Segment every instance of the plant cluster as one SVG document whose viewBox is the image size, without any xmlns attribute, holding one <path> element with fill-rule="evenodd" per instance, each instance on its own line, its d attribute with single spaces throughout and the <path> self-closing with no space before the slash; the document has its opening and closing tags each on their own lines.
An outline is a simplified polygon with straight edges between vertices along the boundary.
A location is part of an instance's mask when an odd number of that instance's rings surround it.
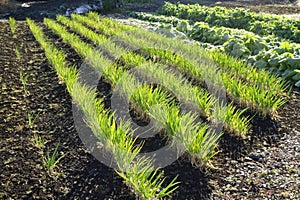
<svg viewBox="0 0 300 200">
<path fill-rule="evenodd" d="M 191 133 L 187 132 L 188 133 L 181 132 L 176 129 L 168 128 L 169 124 L 174 123 L 175 119 L 179 119 L 176 121 L 181 121 L 182 116 L 177 116 L 180 108 L 174 104 L 170 104 L 166 94 L 162 93 L 156 95 L 153 90 L 147 86 L 143 86 L 136 82 L 133 77 L 129 75 L 126 71 L 120 71 L 121 68 L 117 68 L 113 64 L 107 68 L 99 69 L 111 81 L 113 85 L 119 85 L 123 90 L 126 96 L 133 97 L 131 100 L 135 100 L 136 105 L 137 104 L 149 114 L 157 121 L 163 125 L 168 130 L 170 130 L 169 135 L 177 137 L 178 133 L 183 134 L 190 135 L 194 135 L 197 133 L 197 129 L 191 131 Z M 79 32 L 83 36 L 88 38 L 97 44 L 101 45 L 101 49 L 107 51 L 111 56 L 116 57 L 119 55 L 126 55 L 128 52 L 124 49 L 111 41 L 107 39 L 103 42 L 103 36 L 99 35 L 99 36 L 91 34 L 92 30 L 84 29 L 81 25 L 66 18 L 62 16 L 58 16 L 58 20 L 73 29 Z M 204 163 L 208 161 L 208 157 L 211 155 L 215 148 L 216 143 L 209 143 L 204 140 L 202 145 L 207 145 L 211 146 L 210 151 L 207 151 L 207 156 L 201 152 L 201 148 L 197 150 L 204 156 L 198 159 Z M 156 104 L 162 105 L 162 109 L 165 114 L 170 117 L 163 118 L 155 112 L 151 112 L 151 107 Z M 106 58 L 99 59 L 94 56 L 91 60 L 91 64 L 94 66 L 103 66 L 103 62 L 98 62 Z M 144 61 L 140 58 L 136 59 L 132 56 L 130 60 L 137 64 L 138 70 L 144 62 L 137 63 L 137 61 Z M 191 122 L 195 120 L 191 117 L 188 125 L 181 122 L 183 127 L 189 127 Z M 69 41 L 76 41 L 80 42 L 77 36 L 72 36 L 74 37 L 67 40 Z M 139 98 L 135 98 L 134 91 L 138 89 Z M 209 102 L 209 96 L 207 93 L 205 102 Z M 168 73 L 164 73 L 163 79 L 168 76 Z M 214 136 L 217 142 L 218 136 Z M 169 83 L 174 83 L 174 78 L 173 81 L 169 81 Z M 65 37 L 60 34 L 60 36 L 64 39 Z M 200 122 L 198 126 L 203 126 Z M 185 90 L 189 90 L 186 87 Z M 66 32 L 66 37 L 68 35 Z M 109 61 L 105 61 L 106 63 Z M 162 85 L 166 85 L 165 83 Z M 172 87 L 172 89 L 176 87 Z"/>
<path fill-rule="evenodd" d="M 194 23 L 186 20 L 182 20 L 175 17 L 167 17 L 144 13 L 136 13 L 132 13 L 132 16 L 141 19 L 149 21 L 161 22 L 169 24 L 169 28 L 175 28 L 179 31 L 182 32 L 191 38 L 200 42 L 201 42 L 203 47 L 221 51 L 240 59 L 260 69 L 266 69 L 275 74 L 275 75 L 279 75 L 288 80 L 296 86 L 300 87 L 300 80 L 294 69 L 298 69 L 300 64 L 300 45 L 295 43 L 291 43 L 287 41 L 282 41 L 278 38 L 273 36 L 262 37 L 251 32 L 239 29 L 212 26 L 204 22 L 198 22 Z M 163 27 L 168 28 L 165 24 Z"/>
<path fill-rule="evenodd" d="M 9 17 L 9 23 L 12 34 L 15 39 L 17 36 L 15 32 L 16 32 L 16 30 L 17 26 L 16 21 L 13 17 Z"/>
<path fill-rule="evenodd" d="M 74 100 L 84 113 L 87 119 L 87 122 L 93 132 L 106 147 L 111 150 L 119 168 L 117 172 L 136 192 L 138 196 L 140 196 L 146 199 L 155 198 L 160 198 L 168 195 L 177 188 L 178 182 L 175 182 L 176 178 L 163 188 L 162 187 L 165 181 L 161 173 L 154 169 L 149 159 L 144 157 L 136 157 L 142 146 L 140 145 L 135 146 L 135 139 L 133 139 L 132 134 L 126 121 L 117 124 L 113 113 L 104 109 L 103 100 L 95 98 L 97 94 L 95 89 L 91 89 L 79 82 L 77 78 L 77 70 L 73 67 L 67 67 L 63 51 L 59 51 L 49 42 L 48 42 L 40 27 L 36 26 L 32 20 L 27 20 L 32 31 L 36 38 L 44 49 L 49 60 L 54 67 L 58 74 L 65 82 L 69 92 Z M 57 148 L 51 157 L 49 153 L 43 162 L 49 166 L 56 165 L 60 158 L 57 159 Z M 59 30 L 60 26 L 50 19 L 45 19 L 45 24 L 54 29 Z M 74 41 L 74 45 L 81 43 L 78 41 Z M 68 35 L 64 37 L 71 37 L 72 33 Z M 88 45 L 84 46 L 81 48 L 90 47 Z M 63 35 L 68 33 L 62 32 Z M 75 47 L 80 48 L 80 46 Z"/>
<path fill-rule="evenodd" d="M 233 102 L 256 111 L 263 115 L 273 114 L 285 102 L 281 99 L 286 93 L 286 86 L 283 80 L 274 76 L 263 70 L 258 70 L 230 56 L 218 51 L 207 51 L 195 43 L 187 43 L 127 25 L 123 25 L 106 18 L 101 18 L 95 13 L 90 13 L 85 16 L 72 14 L 70 19 L 63 16 L 57 16 L 57 21 L 45 18 L 44 23 L 48 28 L 61 38 L 94 67 L 95 72 L 104 76 L 118 93 L 126 102 L 130 102 L 136 110 L 141 111 L 153 119 L 164 128 L 173 145 L 181 144 L 188 152 L 192 162 L 199 165 L 206 164 L 215 154 L 218 141 L 223 133 L 217 133 L 209 127 L 208 121 L 217 125 L 221 123 L 227 131 L 242 135 L 250 132 L 249 118 L 244 116 L 246 109 L 238 109 L 234 106 Z M 116 171 L 135 192 L 140 197 L 146 199 L 161 198 L 170 194 L 179 186 L 175 177 L 170 183 L 166 184 L 162 174 L 152 164 L 151 159 L 139 155 L 143 144 L 136 144 L 136 138 L 128 120 L 119 116 L 113 109 L 104 109 L 103 99 L 97 98 L 97 90 L 82 83 L 78 77 L 76 68 L 68 66 L 65 60 L 65 54 L 50 43 L 44 35 L 41 28 L 28 19 L 27 21 L 35 37 L 44 49 L 47 57 L 59 76 L 65 83 L 70 95 L 85 115 L 85 121 L 102 144 L 111 151 L 117 166 Z M 49 153 L 43 159 L 45 166 L 55 166 L 61 158 L 57 156 L 57 147 L 51 157 Z M 228 104 L 217 96 L 223 88 L 232 101 Z M 197 106 L 187 111 L 182 108 L 185 103 Z M 189 77 L 201 84 L 192 84 Z M 86 38 L 91 44 L 83 41 L 81 37 Z M 159 85 L 154 87 L 151 81 Z M 175 97 L 179 100 L 179 105 L 176 101 Z M 207 87 L 201 88 L 206 83 Z"/>
<path fill-rule="evenodd" d="M 56 165 L 57 167 L 57 165 L 62 158 L 65 157 L 66 154 L 59 156 L 58 155 L 58 145 L 57 145 L 54 150 L 54 151 L 51 156 L 49 151 L 47 151 L 46 156 L 47 157 L 43 156 L 42 155 L 42 159 L 44 166 L 48 169 L 53 169 Z M 38 143 L 42 141 L 39 141 L 41 140 L 37 141 Z"/>
<path fill-rule="evenodd" d="M 33 127 L 35 123 L 37 118 L 38 118 L 39 114 L 39 113 L 35 115 L 32 111 L 30 114 L 30 111 L 27 115 L 28 119 L 28 124 L 31 129 Z"/>
<path fill-rule="evenodd" d="M 28 75 L 24 75 L 21 71 L 19 75 L 20 79 L 21 83 L 22 83 L 23 89 L 25 94 L 23 95 L 28 95 L 29 93 L 27 86 L 27 81 L 29 76 Z"/>
<path fill-rule="evenodd" d="M 78 15 L 73 14 L 71 18 L 86 25 L 89 27 L 93 27 L 100 31 L 101 31 L 101 33 L 107 36 L 114 35 L 121 30 L 126 31 L 132 30 L 134 28 L 130 26 L 124 26 L 121 24 L 115 23 L 111 20 L 107 18 L 101 18 L 101 23 L 99 23 L 100 21 L 100 17 L 97 13 L 93 12 L 91 12 L 86 15 L 88 16 Z M 107 29 L 107 26 L 112 27 L 114 28 L 111 28 Z"/>
<path fill-rule="evenodd" d="M 197 104 L 199 108 L 198 112 L 205 117 L 212 118 L 211 120 L 214 120 L 210 114 L 212 106 L 216 103 L 216 99 L 212 98 L 210 94 L 204 90 L 198 87 L 194 87 L 186 81 L 186 79 L 180 75 L 176 76 L 171 72 L 164 67 L 159 65 L 154 65 L 149 62 L 143 57 L 134 53 L 127 53 L 125 49 L 124 49 L 121 55 L 121 60 L 129 68 L 133 66 L 142 71 L 146 74 L 150 73 L 152 77 L 155 81 L 171 91 L 175 92 L 178 95 L 177 98 L 182 99 L 191 103 Z M 241 116 L 240 112 L 233 113 L 234 108 L 230 106 L 222 110 L 228 110 L 228 114 L 224 113 L 225 117 L 219 120 L 226 126 L 228 130 L 241 134 L 247 133 L 249 129 L 247 119 L 240 117 L 234 117 L 237 116 Z M 138 38 L 132 38 L 124 33 L 124 37 L 125 39 L 121 42 L 126 42 L 130 45 L 134 45 L 140 49 L 146 49 L 146 47 L 154 46 L 143 40 L 135 40 Z M 109 26 L 103 27 L 102 21 L 94 25 L 93 28 L 97 28 L 99 25 L 106 30 L 114 28 Z M 82 18 L 85 18 L 85 21 L 92 21 L 83 16 L 79 16 Z M 87 37 L 90 34 L 84 34 L 82 31 L 81 34 Z M 96 42 L 98 39 L 88 38 Z M 114 53 L 116 54 L 120 54 L 120 50 Z M 173 60 L 169 56 L 166 60 L 167 61 L 168 59 Z M 153 54 L 154 57 L 159 55 Z M 119 34 L 123 31 L 119 30 Z M 142 46 L 137 46 L 139 44 Z M 101 45 L 100 43 L 97 45 Z M 235 119 L 234 121 L 231 119 Z"/>
<path fill-rule="evenodd" d="M 243 63 L 219 52 L 208 52 L 207 54 L 212 57 L 211 60 L 217 64 L 220 68 L 221 79 L 226 88 L 227 92 L 236 102 L 259 111 L 264 115 L 273 113 L 285 102 L 276 96 L 284 95 L 286 87 L 283 81 L 275 77 L 264 71 L 259 71 L 246 65 Z M 192 63 L 187 59 L 174 53 L 174 51 L 168 51 L 163 49 L 169 49 L 174 41 L 161 36 L 157 36 L 157 34 L 152 34 L 142 30 L 135 30 L 133 35 L 120 32 L 117 36 L 122 39 L 123 43 L 125 41 L 136 49 L 142 49 L 142 53 L 146 56 L 161 60 L 166 64 L 170 64 L 198 78 L 204 82 L 205 77 L 207 77 L 207 70 L 203 71 L 206 67 L 197 63 Z M 180 47 L 187 46 L 186 52 L 192 52 L 191 48 L 195 49 L 196 47 L 188 47 L 190 46 L 183 43 L 175 46 Z M 139 38 L 134 34 L 138 34 L 145 37 Z M 233 79 L 232 77 L 236 77 L 238 79 Z M 172 48 L 175 50 L 180 48 Z M 137 66 L 136 62 L 133 66 Z"/>
<path fill-rule="evenodd" d="M 189 5 L 185 5 L 180 3 L 174 4 L 167 2 L 160 8 L 159 12 L 160 14 L 174 16 L 184 19 L 188 19 L 197 22 L 205 22 L 213 26 L 226 26 L 224 27 L 243 29 L 265 36 L 270 35 L 274 35 L 278 37 L 291 40 L 295 42 L 300 42 L 300 20 L 286 18 L 269 14 L 261 14 L 253 12 L 243 8 L 228 9 L 225 7 L 215 7 L 201 6 L 197 4 Z"/>
</svg>

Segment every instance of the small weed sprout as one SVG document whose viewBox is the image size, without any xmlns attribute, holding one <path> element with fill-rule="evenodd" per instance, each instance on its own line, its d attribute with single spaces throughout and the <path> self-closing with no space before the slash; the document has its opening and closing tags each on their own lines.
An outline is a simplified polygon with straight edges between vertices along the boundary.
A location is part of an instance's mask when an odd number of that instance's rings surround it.
<svg viewBox="0 0 300 200">
<path fill-rule="evenodd" d="M 49 169 L 53 169 L 66 154 L 62 155 L 63 156 L 58 157 L 58 145 L 57 145 L 52 155 L 50 156 L 49 150 L 48 152 L 47 150 L 46 157 L 42 156 L 43 163 L 46 168 Z"/>
<path fill-rule="evenodd" d="M 16 20 L 14 18 L 10 17 L 9 18 L 9 22 L 10 28 L 14 38 L 16 38 L 15 31 L 16 33 Z"/>
<path fill-rule="evenodd" d="M 20 72 L 20 80 L 23 86 L 23 89 L 25 93 L 25 95 L 29 94 L 29 92 L 27 88 L 27 81 L 29 76 L 28 75 L 24 76 L 22 72 Z"/>
<path fill-rule="evenodd" d="M 28 118 L 28 124 L 30 128 L 32 128 L 36 120 L 39 115 L 39 113 L 35 115 L 34 116 L 33 112 L 27 114 Z"/>
<path fill-rule="evenodd" d="M 15 47 L 15 51 L 16 57 L 19 61 L 21 59 L 20 48 L 18 45 Z"/>
<path fill-rule="evenodd" d="M 45 141 L 43 137 L 38 135 L 39 134 L 34 133 L 33 140 L 34 145 L 39 148 L 43 147 L 45 143 Z"/>
</svg>

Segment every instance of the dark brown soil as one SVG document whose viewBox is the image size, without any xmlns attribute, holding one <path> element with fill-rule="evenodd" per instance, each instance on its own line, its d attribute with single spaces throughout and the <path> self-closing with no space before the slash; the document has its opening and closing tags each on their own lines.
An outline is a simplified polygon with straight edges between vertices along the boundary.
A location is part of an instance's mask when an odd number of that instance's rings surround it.
<svg viewBox="0 0 300 200">
<path fill-rule="evenodd" d="M 121 179 L 114 171 L 99 162 L 87 152 L 75 130 L 72 111 L 72 101 L 64 86 L 60 84 L 56 74 L 51 67 L 39 45 L 24 23 L 18 23 L 17 39 L 12 39 L 9 29 L 8 23 L 1 23 L 0 37 L 1 45 L 0 67 L 1 75 L 1 111 L 0 126 L 1 130 L 0 149 L 0 178 L 0 199 L 84 199 L 88 197 L 92 199 L 134 199 L 134 195 L 126 188 Z M 42 157 L 48 151 L 52 154 L 56 145 L 59 145 L 59 155 L 67 154 L 52 171 L 47 169 L 43 166 Z M 29 76 L 27 86 L 30 94 L 25 96 L 19 76 L 20 72 Z M 34 133 L 44 138 L 46 143 L 42 149 L 34 146 L 33 139 Z M 39 114 L 33 127 L 29 127 L 27 113 Z M 17 61 L 14 50 L 16 45 L 20 46 L 21 59 Z"/>
<path fill-rule="evenodd" d="M 11 16 L 18 20 L 24 20 L 28 17 L 39 21 L 44 20 L 42 19 L 46 17 L 53 18 L 58 14 L 65 14 L 67 8 L 75 8 L 82 5 L 93 1 L 89 0 L 64 0 L 60 1 L 52 0 L 42 1 L 44 0 L 38 1 L 28 1 L 24 0 L 24 1 L 17 2 L 19 1 L 9 1 L 9 4 L 0 4 L 0 5 L 3 9 L 0 9 L 0 18 L 7 18 Z M 31 6 L 29 7 L 21 7 L 22 3 L 26 3 Z"/>
</svg>

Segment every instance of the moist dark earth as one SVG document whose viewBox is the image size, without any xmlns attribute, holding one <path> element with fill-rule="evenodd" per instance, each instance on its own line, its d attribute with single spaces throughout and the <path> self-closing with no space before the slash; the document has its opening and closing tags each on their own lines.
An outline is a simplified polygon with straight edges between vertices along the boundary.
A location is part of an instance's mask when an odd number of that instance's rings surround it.
<svg viewBox="0 0 300 200">
<path fill-rule="evenodd" d="M 16 38 L 12 35 L 7 20 L 0 23 L 0 43 L 1 47 L 0 58 L 0 121 L 0 199 L 136 199 L 135 195 L 125 184 L 115 171 L 94 158 L 83 144 L 79 137 L 74 124 L 72 109 L 73 102 L 67 91 L 65 86 L 58 78 L 48 61 L 42 49 L 31 33 L 25 22 L 18 22 Z M 277 116 L 273 119 L 269 118 L 263 119 L 256 115 L 252 120 L 252 132 L 245 140 L 225 133 L 220 141 L 217 154 L 212 161 L 212 167 L 198 168 L 189 163 L 188 156 L 184 155 L 172 164 L 162 169 L 168 182 L 177 175 L 180 186 L 168 199 L 300 199 L 300 131 L 300 97 L 299 90 L 293 89 L 290 96 L 286 98 L 287 102 L 278 112 Z M 67 61 L 80 67 L 84 60 L 71 48 L 44 26 L 40 24 L 53 43 L 67 53 Z M 58 144 L 58 156 L 65 155 L 53 170 L 49 170 L 44 166 L 42 155 L 52 154 Z M 103 77 L 99 82 L 98 87 L 99 97 L 106 97 L 106 105 L 108 109 L 112 91 L 110 83 Z M 44 147 L 36 147 L 33 141 L 34 135 L 42 136 L 45 141 Z M 20 72 L 28 77 L 27 85 L 28 91 L 26 94 L 20 79 Z M 29 126 L 28 113 L 37 117 L 33 126 Z M 20 57 L 16 57 L 16 49 L 19 49 Z"/>
</svg>

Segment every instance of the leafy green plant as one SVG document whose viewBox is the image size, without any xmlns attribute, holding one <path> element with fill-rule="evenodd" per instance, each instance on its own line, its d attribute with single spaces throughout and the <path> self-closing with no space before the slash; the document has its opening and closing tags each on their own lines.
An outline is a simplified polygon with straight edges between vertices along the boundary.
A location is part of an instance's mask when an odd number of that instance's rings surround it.
<svg viewBox="0 0 300 200">
<path fill-rule="evenodd" d="M 92 19 L 96 22 L 100 22 L 100 17 L 98 13 L 94 12 L 89 12 L 85 15 Z"/>
<path fill-rule="evenodd" d="M 135 146 L 133 137 L 127 137 L 132 135 L 132 134 L 127 123 L 121 123 L 117 126 L 112 113 L 105 111 L 101 100 L 96 100 L 95 98 L 96 94 L 94 90 L 90 90 L 76 82 L 73 90 L 72 95 L 86 115 L 90 120 L 89 126 L 97 137 L 110 149 L 112 150 L 115 160 L 119 168 L 117 172 L 127 183 L 130 187 L 134 189 L 138 195 L 147 198 L 154 198 L 166 195 L 175 190 L 173 187 L 178 184 L 174 182 L 176 178 L 167 185 L 166 189 L 159 193 L 157 191 L 166 179 L 159 180 L 149 177 L 149 174 L 154 170 L 149 159 L 141 158 L 135 161 L 134 160 L 141 148 L 141 145 Z M 161 172 L 156 176 L 161 177 Z"/>
<path fill-rule="evenodd" d="M 28 95 L 29 93 L 27 86 L 27 81 L 29 77 L 29 75 L 25 75 L 25 77 L 21 71 L 20 74 L 20 80 L 22 84 L 24 92 L 25 92 L 25 95 Z"/>
<path fill-rule="evenodd" d="M 47 169 L 53 169 L 56 165 L 57 167 L 57 165 L 62 158 L 65 157 L 66 154 L 63 155 L 58 157 L 58 145 L 57 145 L 54 150 L 54 151 L 51 156 L 49 151 L 46 152 L 46 157 L 42 156 L 42 160 L 44 165 Z"/>
<path fill-rule="evenodd" d="M 222 69 L 233 76 L 238 76 L 242 81 L 246 81 L 252 84 L 257 84 L 260 88 L 264 90 L 267 88 L 271 91 L 277 91 L 281 96 L 285 94 L 287 87 L 285 82 L 279 78 L 272 75 L 268 72 L 261 70 L 259 71 L 243 62 L 237 60 L 232 57 L 218 51 L 206 52 L 208 54 L 212 57 L 213 61 L 217 63 Z M 122 30 L 132 30 L 132 27 L 127 25 L 119 24 L 111 20 L 105 19 L 101 20 L 101 23 L 95 23 L 91 20 L 84 16 L 73 15 L 72 18 L 84 23 L 102 32 L 106 35 L 114 35 Z M 171 60 L 171 64 L 190 65 L 186 59 L 179 55 L 166 50 L 154 49 L 148 49 L 143 52 L 147 57 L 151 56 L 158 57 L 156 56 L 163 57 L 165 62 Z M 147 35 L 143 39 L 142 43 L 145 47 L 148 40 L 147 45 L 151 45 L 150 41 L 158 40 L 157 34 L 152 34 L 146 31 L 140 30 L 133 30 L 134 34 L 135 33 Z M 241 32 L 240 30 L 236 31 L 235 29 L 235 35 Z M 172 23 L 179 23 L 179 18 Z M 213 32 L 206 30 L 204 33 L 208 32 L 210 35 Z M 132 38 L 136 38 L 137 35 L 132 35 L 131 39 Z M 142 41 L 140 40 L 134 44 L 138 44 Z M 174 18 L 168 20 L 170 23 Z M 170 43 L 170 39 L 167 39 L 168 43 Z M 228 35 L 227 31 L 223 32 Z M 155 16 L 153 17 L 157 18 L 160 16 Z M 148 14 L 147 15 L 153 16 L 154 15 Z M 226 41 L 227 39 L 223 40 Z"/>
<path fill-rule="evenodd" d="M 208 117 L 210 112 L 211 107 L 213 102 L 209 94 L 201 90 L 192 87 L 184 81 L 184 77 L 176 77 L 172 75 L 172 73 L 163 70 L 156 66 L 143 65 L 143 63 L 148 63 L 145 59 L 138 55 L 130 53 L 128 53 L 123 49 L 112 44 L 108 38 L 106 40 L 102 35 L 93 34 L 93 31 L 88 29 L 77 23 L 72 22 L 64 17 L 59 16 L 58 19 L 62 22 L 80 33 L 104 48 L 104 47 L 113 55 L 122 55 L 121 60 L 126 63 L 127 66 L 135 66 L 146 73 L 151 73 L 156 80 L 166 87 L 172 91 L 176 93 L 182 95 L 179 97 L 188 100 L 199 105 L 201 114 L 206 117 Z M 222 122 L 226 124 L 226 128 L 231 131 L 233 130 L 237 133 L 242 135 L 249 131 L 248 125 L 248 120 L 241 117 L 241 113 L 237 112 L 233 113 L 228 112 L 228 115 L 232 115 L 232 117 L 227 117 L 227 120 L 223 119 Z M 144 47 L 150 44 L 138 39 L 138 44 L 143 44 Z M 114 72 L 110 72 L 106 74 L 111 77 Z M 131 43 L 132 43 L 132 38 L 125 41 Z M 77 18 L 75 14 L 71 17 Z M 86 17 L 79 16 L 81 19 Z M 124 35 L 125 39 L 129 37 Z M 138 104 L 142 105 L 143 101 Z M 101 25 L 102 20 L 101 22 L 97 24 Z M 107 26 L 106 30 L 110 29 Z M 144 107 L 144 109 L 150 109 L 145 107 Z M 230 119 L 234 120 L 236 121 L 230 121 Z M 111 24 L 114 22 L 110 22 L 110 26 Z M 227 111 L 229 111 L 233 108 L 231 108 Z M 116 80 L 112 81 L 115 82 Z M 238 116 L 240 117 L 233 117 Z"/>
<path fill-rule="evenodd" d="M 201 115 L 206 117 L 210 117 L 210 111 L 214 101 L 208 93 L 198 88 L 192 86 L 186 82 L 182 76 L 175 76 L 167 70 L 163 69 L 157 65 L 153 65 L 149 66 L 147 65 L 142 65 L 148 62 L 138 55 L 132 53 L 127 54 L 123 53 L 121 59 L 126 65 L 130 65 L 134 66 L 138 68 L 146 73 L 150 73 L 155 79 L 157 81 L 169 89 L 177 94 L 180 99 L 184 99 L 192 102 L 198 104 L 200 110 Z M 229 131 L 232 131 L 242 135 L 249 131 L 248 122 L 246 118 L 241 117 L 241 112 L 230 112 L 234 109 L 232 106 L 228 106 L 228 112 L 226 118 L 225 117 L 221 121 Z M 123 42 L 133 43 L 131 39 L 127 37 L 123 37 L 123 39 L 128 38 L 125 40 Z M 139 45 L 143 44 L 143 40 L 135 40 Z M 153 46 L 148 43 L 144 43 L 145 46 L 150 47 Z M 144 50 L 143 46 L 137 46 L 142 48 Z M 157 54 L 153 54 L 157 56 L 155 57 L 160 56 Z M 198 75 L 198 73 L 195 74 Z"/>
<path fill-rule="evenodd" d="M 228 9 L 224 7 L 215 6 L 217 7 L 200 6 L 199 4 L 185 5 L 180 3 L 174 4 L 168 2 L 164 2 L 166 3 L 159 9 L 159 13 L 165 15 L 171 16 L 175 16 L 179 18 L 191 20 L 195 22 L 200 21 L 205 22 L 211 25 L 216 26 L 223 26 L 233 28 L 243 29 L 254 32 L 258 34 L 265 35 L 269 35 L 273 34 L 280 38 L 284 38 L 298 42 L 300 41 L 300 33 L 299 29 L 300 25 L 300 20 L 285 18 L 281 16 L 275 15 L 255 13 L 243 8 Z"/>
<path fill-rule="evenodd" d="M 131 13 L 132 16 L 143 20 L 152 21 L 157 21 L 173 26 L 172 30 L 175 29 L 185 34 L 189 37 L 200 42 L 199 44 L 203 47 L 208 49 L 215 50 L 210 54 L 215 58 L 214 54 L 220 51 L 240 59 L 259 69 L 265 69 L 274 74 L 275 76 L 280 75 L 285 79 L 294 84 L 300 79 L 293 70 L 299 66 L 300 62 L 300 45 L 296 43 L 292 43 L 287 41 L 281 41 L 281 39 L 272 35 L 268 34 L 264 37 L 245 30 L 223 27 L 218 27 L 201 21 L 195 23 L 173 17 L 160 16 L 147 13 Z M 244 79 L 252 78 L 254 76 L 242 75 Z M 268 79 L 264 79 L 270 87 L 274 84 L 268 84 Z M 287 84 L 282 82 L 285 86 L 281 88 L 287 89 Z M 225 59 L 225 61 L 230 63 L 229 59 Z M 270 80 L 271 83 L 274 78 Z M 254 80 L 252 83 L 256 83 Z"/>
</svg>

